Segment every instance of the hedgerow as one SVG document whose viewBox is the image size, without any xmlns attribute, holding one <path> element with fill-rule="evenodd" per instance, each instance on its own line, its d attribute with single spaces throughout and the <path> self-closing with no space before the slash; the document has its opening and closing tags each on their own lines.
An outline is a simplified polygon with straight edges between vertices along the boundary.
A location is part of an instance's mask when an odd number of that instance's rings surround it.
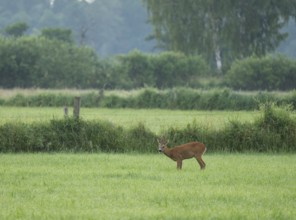
<svg viewBox="0 0 296 220">
<path fill-rule="evenodd" d="M 176 88 L 164 90 L 159 90 L 152 88 L 143 89 L 135 95 L 121 96 L 120 94 L 104 95 L 98 92 L 83 93 L 81 96 L 81 107 L 124 108 L 158 108 L 162 109 L 201 110 L 251 110 L 258 109 L 258 104 L 268 101 L 282 105 L 283 104 L 290 104 L 294 110 L 296 107 L 296 91 L 287 92 L 283 94 L 279 93 L 261 92 L 254 92 L 250 93 L 242 92 L 238 92 L 228 89 L 199 90 L 180 87 L 182 88 Z M 66 106 L 72 106 L 74 97 L 76 95 L 66 94 L 43 93 L 41 94 L 27 96 L 19 94 L 8 99 L 0 99 L 0 105 L 9 106 L 21 106 L 42 107 L 53 106 L 57 107 Z"/>
<path fill-rule="evenodd" d="M 87 121 L 80 119 L 70 117 L 60 120 L 52 120 L 46 123 L 34 123 L 30 124 L 20 123 L 7 123 L 0 126 L 0 152 L 59 152 L 63 151 L 68 152 L 136 152 L 149 153 L 156 152 L 157 148 L 157 137 L 163 136 L 170 140 L 170 145 L 172 146 L 192 141 L 199 141 L 205 143 L 209 152 L 244 152 L 248 151 L 261 152 L 296 152 L 296 122 L 295 118 L 291 117 L 289 108 L 279 108 L 272 104 L 265 104 L 261 110 L 263 114 L 252 123 L 236 121 L 231 121 L 225 125 L 225 127 L 218 130 L 198 125 L 195 121 L 183 128 L 177 128 L 171 127 L 161 132 L 161 134 L 156 134 L 148 129 L 141 123 L 135 127 L 127 129 L 105 121 Z"/>
<path fill-rule="evenodd" d="M 225 77 L 226 84 L 230 87 L 237 90 L 274 90 L 287 91 L 295 89 L 296 81 L 296 64 L 295 60 L 288 58 L 284 56 L 271 56 L 259 57 L 253 56 L 247 58 L 243 60 L 239 60 L 233 63 L 230 69 L 227 73 Z"/>
</svg>

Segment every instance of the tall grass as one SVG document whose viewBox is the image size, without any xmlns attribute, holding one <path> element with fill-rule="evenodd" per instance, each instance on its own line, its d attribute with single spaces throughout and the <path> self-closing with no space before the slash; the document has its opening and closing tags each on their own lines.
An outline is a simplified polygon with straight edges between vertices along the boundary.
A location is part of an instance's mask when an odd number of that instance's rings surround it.
<svg viewBox="0 0 296 220">
<path fill-rule="evenodd" d="M 294 155 L 240 154 L 205 154 L 204 159 L 207 164 L 206 170 L 200 171 L 196 160 L 185 160 L 182 171 L 176 171 L 175 163 L 162 155 L 115 154 L 0 154 L 1 165 L 0 170 L 0 219 L 8 219 L 123 219 L 263 219 L 293 219 L 296 215 L 295 199 L 296 195 L 295 178 L 296 161 Z"/>
</svg>

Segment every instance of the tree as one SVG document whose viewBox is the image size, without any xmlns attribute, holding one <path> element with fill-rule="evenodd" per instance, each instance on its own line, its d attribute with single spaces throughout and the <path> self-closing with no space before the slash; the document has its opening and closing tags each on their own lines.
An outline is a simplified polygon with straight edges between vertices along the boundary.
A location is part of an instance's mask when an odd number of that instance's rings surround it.
<svg viewBox="0 0 296 220">
<path fill-rule="evenodd" d="M 19 37 L 23 35 L 27 31 L 29 27 L 27 23 L 23 22 L 17 22 L 19 23 L 15 23 L 6 27 L 4 31 L 5 31 L 5 32 L 8 36 Z"/>
<path fill-rule="evenodd" d="M 65 42 L 69 43 L 73 43 L 74 41 L 72 37 L 72 31 L 70 29 L 54 28 L 45 28 L 41 30 L 41 36 L 45 37 L 52 40 L 54 39 Z"/>
<path fill-rule="evenodd" d="M 172 0 L 168 1 L 158 0 L 143 0 L 149 13 L 149 18 L 154 27 L 154 31 L 153 35 L 158 41 L 159 45 L 164 46 L 167 50 L 181 51 L 187 54 L 201 54 L 210 62 L 215 59 L 215 65 L 220 73 L 222 69 L 222 63 L 230 62 L 238 58 L 243 58 L 252 54 L 261 56 L 275 49 L 283 39 L 287 37 L 287 33 L 281 33 L 280 30 L 287 22 L 290 16 L 296 16 L 296 1 L 285 0 L 281 1 L 269 0 L 263 0 L 259 1 L 253 0 L 226 0 L 222 1 L 214 0 L 207 1 L 199 0 Z"/>
<path fill-rule="evenodd" d="M 285 32 L 286 31 L 289 34 L 287 39 L 280 44 L 276 51 L 277 52 L 281 53 L 293 58 L 296 58 L 296 22 L 293 20 L 291 18 L 288 24 L 288 25 L 283 28 Z"/>
<path fill-rule="evenodd" d="M 98 66 L 98 57 L 93 49 L 86 47 L 79 47 L 74 44 L 71 44 L 56 40 L 51 40 L 45 37 L 29 36 L 23 36 L 25 37 L 13 38 L 8 38 L 0 37 L 0 87 L 7 88 L 19 87 L 24 88 L 36 87 L 49 88 L 62 88 L 67 87 L 72 88 L 76 87 L 81 88 L 90 87 L 96 87 L 103 83 L 98 80 L 104 80 L 107 71 Z"/>
</svg>

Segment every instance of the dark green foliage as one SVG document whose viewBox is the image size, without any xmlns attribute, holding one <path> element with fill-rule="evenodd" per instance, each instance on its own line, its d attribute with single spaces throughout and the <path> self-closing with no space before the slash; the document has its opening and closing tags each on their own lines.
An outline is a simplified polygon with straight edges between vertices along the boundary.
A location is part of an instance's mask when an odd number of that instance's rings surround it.
<svg viewBox="0 0 296 220">
<path fill-rule="evenodd" d="M 41 94 L 30 96 L 25 96 L 21 94 L 18 94 L 10 99 L 4 101 L 4 104 L 8 106 L 18 106 L 22 107 L 31 106 L 45 107 L 45 106 L 49 107 L 68 106 L 72 106 L 74 97 L 68 95 L 62 94 L 51 94 L 43 93 L 45 94 Z"/>
<path fill-rule="evenodd" d="M 71 29 L 52 28 L 51 28 L 45 28 L 41 30 L 41 36 L 52 40 L 58 40 L 69 43 L 74 43 L 73 36 L 72 38 L 72 33 Z"/>
<path fill-rule="evenodd" d="M 10 123 L 0 126 L 0 137 L 1 141 L 0 152 L 40 152 L 45 151 L 49 152 L 54 151 L 72 151 L 76 152 L 79 151 L 96 152 L 101 151 L 108 152 L 113 151 L 120 152 L 132 150 L 129 147 L 128 142 L 131 141 L 133 150 L 137 149 L 135 146 L 136 140 L 134 140 L 144 133 L 143 129 L 139 129 L 139 134 L 134 128 L 130 133 L 126 133 L 123 129 L 106 122 L 86 122 L 82 120 L 78 120 L 73 118 L 67 118 L 63 120 L 53 120 L 47 124 L 39 124 L 27 125 L 23 123 L 15 123 L 17 124 Z M 141 142 L 143 148 L 145 148 L 145 143 Z"/>
<path fill-rule="evenodd" d="M 148 153 L 154 152 L 157 150 L 157 146 L 156 135 L 150 131 L 151 130 L 146 129 L 144 125 L 140 123 L 136 126 L 126 131 L 125 138 L 126 148 L 130 149 L 128 150 L 130 151 Z"/>
<path fill-rule="evenodd" d="M 122 76 L 126 76 L 130 82 L 131 88 L 136 88 L 148 86 L 152 87 L 163 88 L 170 88 L 176 86 L 185 86 L 196 87 L 199 83 L 200 78 L 209 74 L 210 70 L 204 59 L 199 56 L 187 56 L 181 53 L 170 52 L 166 52 L 156 55 L 151 55 L 142 53 L 136 50 L 131 52 L 126 55 L 118 56 L 117 59 L 119 60 L 120 66 L 119 64 L 120 69 L 118 70 Z"/>
<path fill-rule="evenodd" d="M 97 80 L 101 79 L 103 75 L 100 68 L 95 68 L 98 61 L 96 55 L 92 49 L 85 47 L 79 47 L 56 40 L 50 40 L 46 38 L 38 37 L 23 37 L 15 39 L 6 39 L 0 37 L 0 78 L 1 76 L 0 87 L 7 88 L 17 87 L 24 88 L 38 87 L 47 88 L 57 88 L 86 86 L 90 84 L 98 86 Z"/>
<path fill-rule="evenodd" d="M 152 64 L 156 86 L 158 88 L 171 88 L 177 86 L 187 86 L 194 87 L 198 86 L 199 82 L 199 78 L 205 76 L 209 75 L 210 69 L 203 58 L 199 56 L 185 56 L 184 54 L 180 53 L 169 52 L 165 52 L 157 56 L 152 57 Z"/>
<path fill-rule="evenodd" d="M 219 79 L 219 83 L 211 82 L 206 85 L 202 81 L 210 72 L 210 68 L 201 56 L 186 56 L 180 53 L 168 52 L 153 55 L 149 54 L 145 54 L 138 51 L 133 51 L 125 55 L 118 56 L 112 59 L 100 59 L 92 49 L 84 46 L 81 47 L 65 42 L 69 36 L 63 40 L 53 39 L 47 39 L 50 37 L 38 37 L 28 36 L 14 39 L 0 37 L 0 87 L 7 88 L 19 87 L 22 88 L 30 88 L 34 87 L 43 88 L 69 88 L 130 89 L 148 87 L 156 87 L 161 89 L 178 87 L 195 88 L 205 88 L 227 85 L 233 89 L 256 90 L 291 90 L 296 88 L 296 62 L 283 57 L 268 57 L 260 58 L 252 57 L 245 60 L 235 62 L 226 75 L 225 80 Z M 216 99 L 220 99 L 221 95 L 218 91 L 216 95 Z M 210 101 L 215 99 L 215 97 L 211 97 Z M 61 29 L 63 36 L 63 31 L 70 31 Z"/>
<path fill-rule="evenodd" d="M 295 146 L 296 142 L 296 123 L 295 119 L 290 117 L 289 110 L 283 107 L 281 108 L 275 106 L 268 103 L 261 108 L 263 113 L 261 117 L 257 119 L 254 123 L 247 123 L 243 124 L 235 121 L 230 123 L 228 127 L 226 127 L 224 139 L 227 140 L 229 151 L 257 151 L 264 152 L 268 151 L 277 152 L 283 151 L 285 152 L 292 151 L 296 150 Z"/>
<path fill-rule="evenodd" d="M 296 88 L 296 62 L 288 58 L 281 56 L 277 56 L 275 57 L 269 56 L 261 58 L 255 57 L 254 56 L 243 60 L 234 62 L 231 68 L 228 72 L 226 76 L 226 81 L 229 86 L 234 89 L 251 90 L 291 90 Z"/>
<path fill-rule="evenodd" d="M 289 18 L 295 16 L 296 5 L 294 1 L 277 1 L 263 0 L 259 2 L 255 0 L 239 0 L 233 1 L 229 0 L 219 1 L 177 1 L 169 2 L 161 0 L 143 0 L 149 12 L 149 21 L 154 27 L 152 36 L 157 40 L 158 46 L 173 51 L 181 51 L 187 54 L 201 54 L 210 64 L 215 59 L 218 72 L 222 71 L 219 62 L 220 60 L 225 67 L 235 59 L 240 59 L 255 54 L 259 56 L 263 56 L 272 51 L 287 37 L 282 28 L 288 22 Z"/>
<path fill-rule="evenodd" d="M 28 152 L 43 151 L 47 151 L 50 144 L 50 142 L 47 142 L 47 136 L 50 131 L 50 129 L 47 124 L 36 124 L 30 125 L 23 123 L 8 123 L 0 126 L 0 138 L 1 142 L 0 151 L 3 152 Z"/>
<path fill-rule="evenodd" d="M 205 128 L 199 126 L 196 122 L 197 121 L 193 121 L 192 124 L 188 124 L 184 129 L 169 128 L 168 130 L 164 132 L 163 136 L 167 139 L 169 140 L 170 145 L 174 146 L 177 145 L 181 145 L 179 144 L 195 141 L 204 142 L 204 138 L 207 131 Z"/>
<path fill-rule="evenodd" d="M 14 37 L 20 37 L 27 31 L 29 27 L 27 23 L 23 22 L 18 22 L 7 26 L 4 31 L 5 31 L 6 35 Z"/>
<path fill-rule="evenodd" d="M 153 73 L 152 64 L 150 60 L 150 56 L 148 56 L 136 50 L 137 51 L 130 52 L 129 54 L 120 56 L 118 58 L 121 64 L 120 66 L 121 70 L 122 73 L 130 79 L 131 83 L 131 87 L 134 88 L 144 87 L 146 85 L 150 86 L 154 86 L 155 79 L 153 78 L 155 77 Z"/>
<path fill-rule="evenodd" d="M 262 116 L 253 123 L 244 123 L 237 121 L 231 121 L 224 127 L 226 128 L 217 131 L 199 126 L 194 121 L 192 124 L 188 124 L 186 128 L 182 129 L 169 128 L 168 131 L 163 132 L 163 136 L 170 140 L 170 147 L 191 141 L 199 141 L 205 143 L 209 152 L 225 151 L 228 152 L 247 152 L 251 151 L 258 152 L 295 152 L 296 148 L 296 120 L 290 116 L 289 109 L 283 107 L 281 108 L 266 103 L 262 108 Z"/>
<path fill-rule="evenodd" d="M 53 120 L 48 123 L 35 123 L 31 124 L 19 123 L 7 123 L 0 126 L 0 152 L 58 152 L 62 151 L 71 152 L 136 152 L 149 153 L 156 152 L 157 148 L 157 135 L 141 124 L 129 129 L 125 129 L 104 121 L 86 121 L 69 117 L 62 120 Z M 228 152 L 296 152 L 296 122 L 295 118 L 291 117 L 289 108 L 280 108 L 270 104 L 265 104 L 262 108 L 262 116 L 252 123 L 235 121 L 231 121 L 225 125 L 225 127 L 218 130 L 211 128 L 201 126 L 195 121 L 183 128 L 177 128 L 171 127 L 161 132 L 160 136 L 166 137 L 170 141 L 169 146 L 175 146 L 186 142 L 197 141 L 205 143 L 209 152 L 225 151 Z"/>
<path fill-rule="evenodd" d="M 0 37 L 0 87 L 7 88 L 11 88 L 15 87 L 26 88 L 36 87 L 43 88 L 111 88 L 128 89 L 139 88 L 147 86 L 163 88 L 178 86 L 189 86 L 194 87 L 199 85 L 200 78 L 209 72 L 209 68 L 203 59 L 197 56 L 187 56 L 177 53 L 163 53 L 156 55 L 150 55 L 142 53 L 138 51 L 133 51 L 126 55 L 122 55 L 112 59 L 99 59 L 94 50 L 84 46 L 79 47 L 71 42 L 71 31 L 67 29 L 45 29 L 39 37 L 30 36 L 13 39 Z"/>
<path fill-rule="evenodd" d="M 52 120 L 50 123 L 50 131 L 46 136 L 45 134 L 45 139 L 50 140 L 50 151 L 81 151 L 94 152 L 103 151 L 107 152 L 111 151 L 115 151 L 119 152 L 124 151 L 123 147 L 125 147 L 121 145 L 121 140 L 123 136 L 123 129 L 112 124 L 108 122 L 87 122 L 83 120 L 70 117 L 63 120 Z"/>
<path fill-rule="evenodd" d="M 147 21 L 147 13 L 141 1 L 128 0 L 94 1 L 90 5 L 88 1 L 72 0 L 17 0 L 16 2 L 9 0 L 0 0 L 0 29 L 16 22 L 23 21 L 27 22 L 30 27 L 28 34 L 35 34 L 46 28 L 59 27 L 72 29 L 74 41 L 81 45 L 90 45 L 100 54 L 104 56 L 108 56 L 121 53 L 126 53 L 134 48 L 138 48 L 145 51 L 151 51 L 154 45 L 153 42 L 147 42 L 143 39 L 150 33 L 151 28 Z"/>
</svg>

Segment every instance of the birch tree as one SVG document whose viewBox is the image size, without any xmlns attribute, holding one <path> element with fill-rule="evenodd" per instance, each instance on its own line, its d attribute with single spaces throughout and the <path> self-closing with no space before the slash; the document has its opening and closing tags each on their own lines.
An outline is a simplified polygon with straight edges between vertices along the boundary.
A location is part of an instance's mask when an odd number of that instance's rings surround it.
<svg viewBox="0 0 296 220">
<path fill-rule="evenodd" d="M 221 1 L 217 0 L 143 0 L 149 14 L 149 21 L 154 27 L 153 32 L 150 38 L 154 38 L 158 41 L 158 46 L 167 50 L 180 51 L 186 54 L 200 54 L 210 63 L 214 63 L 218 73 L 222 73 L 222 64 L 231 62 L 235 59 L 240 59 L 248 56 L 254 54 L 261 56 L 275 49 L 283 39 L 287 38 L 287 34 L 280 31 L 283 26 L 287 23 L 290 16 L 295 18 L 296 10 L 296 0 L 284 0 L 280 1 L 272 0 L 247 0 L 225 0 Z"/>
</svg>

